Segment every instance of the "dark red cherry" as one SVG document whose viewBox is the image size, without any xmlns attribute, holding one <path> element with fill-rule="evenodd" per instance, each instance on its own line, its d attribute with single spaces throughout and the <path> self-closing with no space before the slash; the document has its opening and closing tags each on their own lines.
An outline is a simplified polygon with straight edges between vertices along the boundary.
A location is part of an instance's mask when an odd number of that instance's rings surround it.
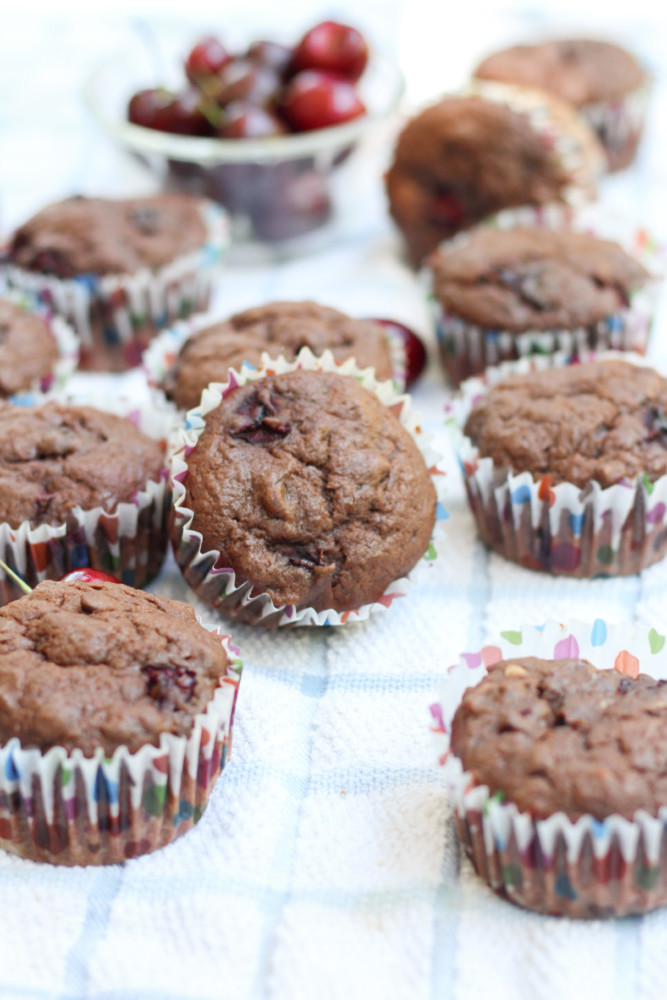
<svg viewBox="0 0 667 1000">
<path fill-rule="evenodd" d="M 312 69 L 324 71 L 340 75 L 355 82 L 362 74 L 368 62 L 368 47 L 365 40 L 359 31 L 352 27 L 332 21 L 325 21 L 315 26 L 306 33 L 295 49 L 292 62 L 293 69 L 297 71 Z"/>
<path fill-rule="evenodd" d="M 71 582 L 75 581 L 88 582 L 103 582 L 120 583 L 116 578 L 104 572 L 89 568 L 82 568 L 71 570 L 60 578 L 60 582 Z"/>
<path fill-rule="evenodd" d="M 234 59 L 227 63 L 215 81 L 210 80 L 204 90 L 223 107 L 235 101 L 246 101 L 257 105 L 268 106 L 273 104 L 277 101 L 281 83 L 278 73 L 268 66 L 246 59 Z"/>
<path fill-rule="evenodd" d="M 293 50 L 287 46 L 268 40 L 260 40 L 249 46 L 245 57 L 252 61 L 269 67 L 282 77 L 286 71 L 292 58 Z"/>
<path fill-rule="evenodd" d="M 386 319 L 380 319 L 373 317 L 372 321 L 382 326 L 390 332 L 400 337 L 403 342 L 406 358 L 406 389 L 411 387 L 421 374 L 426 364 L 427 356 L 423 342 L 410 328 L 394 320 Z"/>
<path fill-rule="evenodd" d="M 324 128 L 344 123 L 364 115 L 366 110 L 357 93 L 354 85 L 347 80 L 329 73 L 312 70 L 307 70 L 297 74 L 287 86 L 281 104 L 281 109 L 290 126 L 296 131 L 301 132 Z"/>
<path fill-rule="evenodd" d="M 205 136 L 213 134 L 213 126 L 204 112 L 205 99 L 197 88 L 191 88 L 174 98 L 169 107 L 169 126 L 168 131 L 177 134 L 195 136 Z M 221 114 L 214 103 L 214 108 Z"/>
<path fill-rule="evenodd" d="M 208 36 L 201 39 L 191 50 L 185 62 L 186 75 L 194 83 L 207 76 L 219 74 L 223 67 L 231 58 L 229 53 L 218 39 L 213 36 Z"/>
<path fill-rule="evenodd" d="M 155 88 L 137 92 L 131 99 L 128 105 L 128 120 L 132 123 L 147 128 L 163 131 L 170 131 L 171 115 L 171 106 L 174 100 L 173 93 L 163 88 Z"/>
<path fill-rule="evenodd" d="M 234 139 L 260 138 L 280 135 L 288 132 L 285 124 L 275 115 L 262 107 L 243 101 L 236 101 L 226 106 L 224 123 L 216 133 L 220 138 Z"/>
</svg>

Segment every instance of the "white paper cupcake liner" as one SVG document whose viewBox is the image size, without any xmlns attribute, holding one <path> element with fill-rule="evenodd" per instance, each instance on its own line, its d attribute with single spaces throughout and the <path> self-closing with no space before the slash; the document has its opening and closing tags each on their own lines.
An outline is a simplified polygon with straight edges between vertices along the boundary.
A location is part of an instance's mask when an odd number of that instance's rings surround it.
<svg viewBox="0 0 667 1000">
<path fill-rule="evenodd" d="M 142 352 L 151 337 L 171 322 L 207 308 L 215 270 L 229 242 L 229 217 L 219 205 L 204 200 L 201 210 L 207 233 L 204 246 L 181 256 L 156 271 L 145 268 L 133 274 L 107 275 L 84 274 L 67 280 L 34 272 L 9 264 L 6 269 L 7 280 L 11 286 L 35 295 L 55 312 L 72 324 L 81 339 L 81 368 L 123 370 L 140 364 Z"/>
<path fill-rule="evenodd" d="M 66 523 L 55 526 L 46 523 L 33 528 L 27 520 L 15 529 L 5 522 L 0 523 L 0 558 L 32 587 L 46 579 L 59 579 L 70 570 L 89 567 L 108 573 L 127 585 L 138 587 L 146 586 L 157 573 L 164 559 L 167 543 L 167 519 L 169 500 L 167 460 L 158 481 L 148 480 L 144 487 L 135 493 L 131 502 L 119 503 L 111 514 L 101 506 L 88 510 L 74 507 Z M 85 405 L 126 417 L 142 432 L 165 443 L 173 424 L 173 414 L 148 406 L 140 407 L 128 400 L 78 397 L 49 397 L 51 401 L 75 405 Z M 0 571 L 0 605 L 22 596 L 19 588 Z"/>
<path fill-rule="evenodd" d="M 79 750 L 22 748 L 17 737 L 0 747 L 0 847 L 31 860 L 67 865 L 99 865 L 121 862 L 155 850 L 181 836 L 197 822 L 206 806 L 213 787 L 230 754 L 233 719 L 241 668 L 238 649 L 216 628 L 229 661 L 227 670 L 205 712 L 197 715 L 189 737 L 161 733 L 158 747 L 148 743 L 132 754 L 125 745 L 118 747 L 109 759 L 100 747 L 88 758 Z"/>
<path fill-rule="evenodd" d="M 597 135 L 607 155 L 609 170 L 614 171 L 628 167 L 633 160 L 643 131 L 650 94 L 650 82 L 649 81 L 621 98 L 596 102 L 584 105 L 577 109 Z"/>
<path fill-rule="evenodd" d="M 152 340 L 142 356 L 142 366 L 149 384 L 152 388 L 164 392 L 166 380 L 175 368 L 179 353 L 188 339 L 200 330 L 223 321 L 224 317 L 210 313 L 206 313 L 178 323 L 164 330 Z M 407 360 L 403 339 L 390 328 L 384 328 L 389 349 L 393 373 L 392 377 L 397 391 L 404 391 L 407 373 Z M 275 356 L 266 351 L 264 357 L 270 358 Z M 243 363 L 248 368 L 254 367 L 248 362 Z"/>
<path fill-rule="evenodd" d="M 592 351 L 633 351 L 642 354 L 646 351 L 665 266 L 665 248 L 644 230 L 601 211 L 596 206 L 563 218 L 559 222 L 552 217 L 549 229 L 569 228 L 616 241 L 648 271 L 649 277 L 646 283 L 630 292 L 628 305 L 612 315 L 587 326 L 546 330 L 529 329 L 520 333 L 481 327 L 447 311 L 434 295 L 429 272 L 425 276 L 442 364 L 450 379 L 455 385 L 493 365 L 535 354 L 548 355 L 564 351 L 573 361 Z M 471 238 L 469 230 L 457 237 L 448 246 L 465 244 Z"/>
<path fill-rule="evenodd" d="M 584 489 L 567 482 L 552 485 L 548 474 L 537 479 L 528 472 L 517 474 L 496 467 L 490 457 L 481 457 L 477 448 L 462 430 L 472 408 L 490 387 L 508 376 L 568 364 L 568 355 L 525 358 L 488 369 L 483 376 L 470 379 L 462 384 L 460 397 L 445 405 L 446 424 L 451 431 L 470 505 L 480 534 L 485 543 L 505 557 L 525 567 L 553 574 L 587 577 L 625 575 L 639 572 L 667 554 L 667 474 L 652 482 L 644 474 L 603 489 L 596 481 Z M 637 364 L 647 364 L 639 355 L 608 352 L 597 357 L 608 359 L 616 358 Z"/>
<path fill-rule="evenodd" d="M 17 290 L 2 291 L 2 298 L 38 316 L 46 323 L 56 343 L 58 351 L 58 357 L 52 372 L 37 380 L 30 386 L 25 386 L 19 395 L 23 395 L 24 391 L 32 390 L 43 393 L 63 390 L 67 380 L 78 365 L 80 349 L 79 339 L 70 325 L 61 317 L 55 314 L 43 303 L 33 296 Z"/>
<path fill-rule="evenodd" d="M 371 613 L 387 609 L 397 597 L 404 596 L 410 588 L 420 565 L 430 565 L 436 558 L 441 524 L 448 516 L 442 503 L 443 474 L 438 467 L 440 456 L 431 449 L 427 435 L 422 431 L 417 416 L 410 411 L 409 397 L 397 393 L 391 381 L 377 383 L 371 369 L 359 370 L 351 359 L 338 365 L 329 351 L 317 358 L 305 347 L 294 362 L 264 356 L 262 365 L 257 369 L 242 365 L 240 372 L 231 371 L 229 380 L 224 384 L 213 383 L 204 391 L 200 406 L 188 412 L 185 427 L 174 434 L 170 449 L 170 457 L 173 512 L 171 534 L 176 560 L 189 586 L 208 604 L 245 623 L 271 626 L 339 625 L 367 619 Z M 190 528 L 195 514 L 187 505 L 187 459 L 195 448 L 204 427 L 206 414 L 215 409 L 226 396 L 240 385 L 259 380 L 272 373 L 281 374 L 299 369 L 331 372 L 354 377 L 393 411 L 418 445 L 433 481 L 437 496 L 436 523 L 430 544 L 421 560 L 408 576 L 392 582 L 378 600 L 344 612 L 306 608 L 297 609 L 294 605 L 276 606 L 267 593 L 254 593 L 251 583 L 243 583 L 237 586 L 233 570 L 219 566 L 220 553 L 216 550 L 202 551 L 202 535 Z"/>
<path fill-rule="evenodd" d="M 451 721 L 466 689 L 479 683 L 487 672 L 487 668 L 498 661 L 533 656 L 548 660 L 579 657 L 590 661 L 597 669 L 613 669 L 633 677 L 642 672 L 658 679 L 667 679 L 667 646 L 664 635 L 653 628 L 625 624 L 612 625 L 599 618 L 592 625 L 576 621 L 565 624 L 551 623 L 502 632 L 497 643 L 461 656 L 457 665 L 450 667 L 440 690 L 439 702 L 431 706 L 432 728 L 438 760 L 443 772 L 461 841 L 477 872 L 495 892 L 520 905 L 541 912 L 574 917 L 603 917 L 645 912 L 667 902 L 667 804 L 654 816 L 645 811 L 637 811 L 632 820 L 615 814 L 599 820 L 587 814 L 572 822 L 562 811 L 540 821 L 518 810 L 515 804 L 476 781 L 450 750 Z"/>
</svg>

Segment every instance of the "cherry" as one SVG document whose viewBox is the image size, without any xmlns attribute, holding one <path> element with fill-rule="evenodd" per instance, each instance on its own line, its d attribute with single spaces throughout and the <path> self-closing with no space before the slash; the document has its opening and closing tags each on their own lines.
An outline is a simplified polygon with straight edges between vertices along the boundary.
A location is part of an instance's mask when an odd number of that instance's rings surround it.
<svg viewBox="0 0 667 1000">
<path fill-rule="evenodd" d="M 331 21 L 325 21 L 315 26 L 306 33 L 295 49 L 292 62 L 293 69 L 297 71 L 311 69 L 338 74 L 352 81 L 356 81 L 362 74 L 368 61 L 368 47 L 361 33 L 353 27 Z"/>
<path fill-rule="evenodd" d="M 172 93 L 163 88 L 154 88 L 140 91 L 134 94 L 128 105 L 128 120 L 134 124 L 147 128 L 163 131 L 169 131 L 168 127 L 171 119 L 171 113 L 170 109 L 174 99 Z"/>
<path fill-rule="evenodd" d="M 185 70 L 188 77 L 193 83 L 197 83 L 200 79 L 212 75 L 217 75 L 232 57 L 218 39 L 212 36 L 205 36 L 191 50 L 185 62 Z"/>
<path fill-rule="evenodd" d="M 430 205 L 429 212 L 430 218 L 436 223 L 454 228 L 459 228 L 463 223 L 465 219 L 465 211 L 460 201 L 454 192 L 447 189 L 443 189 L 435 196 Z"/>
<path fill-rule="evenodd" d="M 205 92 L 214 98 L 223 107 L 235 101 L 247 101 L 257 105 L 268 106 L 276 102 L 281 85 L 280 77 L 276 71 L 268 66 L 246 59 L 234 59 L 227 63 L 217 78 L 206 83 Z"/>
<path fill-rule="evenodd" d="M 406 389 L 411 387 L 421 374 L 426 364 L 427 356 L 424 345 L 419 337 L 408 327 L 394 320 L 374 318 L 370 321 L 377 323 L 398 336 L 402 339 L 406 357 Z"/>
<path fill-rule="evenodd" d="M 293 50 L 287 46 L 268 40 L 260 40 L 249 46 L 245 57 L 252 61 L 269 67 L 281 76 L 285 74 L 292 58 Z"/>
<path fill-rule="evenodd" d="M 197 88 L 191 88 L 174 98 L 168 108 L 167 131 L 176 134 L 195 136 L 206 136 L 213 134 L 213 127 L 204 111 L 205 99 Z"/>
<path fill-rule="evenodd" d="M 333 74 L 314 70 L 306 70 L 297 74 L 286 88 L 281 104 L 282 110 L 290 126 L 297 131 L 308 131 L 338 125 L 364 115 L 366 110 L 352 83 Z"/>
<path fill-rule="evenodd" d="M 262 107 L 243 101 L 237 101 L 227 105 L 224 125 L 215 133 L 222 138 L 260 138 L 279 135 L 286 133 L 287 129 L 285 125 L 278 117 Z"/>
<path fill-rule="evenodd" d="M 98 582 L 103 582 L 120 583 L 116 578 L 104 572 L 89 568 L 81 568 L 72 570 L 60 577 L 60 582 L 69 582 L 78 581 L 91 583 Z"/>
</svg>

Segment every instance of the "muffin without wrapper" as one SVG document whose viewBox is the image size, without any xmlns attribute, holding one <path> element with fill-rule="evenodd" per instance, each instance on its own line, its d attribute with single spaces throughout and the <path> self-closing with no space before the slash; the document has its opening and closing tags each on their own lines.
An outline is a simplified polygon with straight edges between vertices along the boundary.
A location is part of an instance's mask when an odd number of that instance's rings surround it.
<svg viewBox="0 0 667 1000">
<path fill-rule="evenodd" d="M 462 384 L 462 397 L 451 405 L 450 426 L 463 428 L 455 440 L 470 504 L 481 536 L 489 547 L 527 568 L 580 577 L 623 575 L 639 572 L 667 554 L 667 381 L 634 355 L 615 355 L 570 366 L 564 357 L 526 359 L 487 370 L 483 378 L 473 378 Z"/>
<path fill-rule="evenodd" d="M 448 96 L 411 119 L 400 134 L 393 162 L 385 178 L 391 213 L 404 238 L 410 258 L 416 266 L 444 240 L 503 211 L 524 209 L 519 217 L 526 224 L 560 218 L 595 195 L 595 187 L 602 165 L 602 152 L 593 133 L 570 106 L 542 92 L 499 84 L 478 84 L 461 94 Z M 506 214 L 503 225 L 511 221 Z"/>
<path fill-rule="evenodd" d="M 507 230 L 477 229 L 443 245 L 428 258 L 431 291 L 440 353 L 444 368 L 455 384 L 498 362 L 532 354 L 552 354 L 563 350 L 575 359 L 592 350 L 646 350 L 659 283 L 655 268 L 651 273 L 642 262 L 653 265 L 650 238 L 641 230 L 633 234 L 631 254 L 616 242 L 600 238 L 591 232 L 520 227 Z"/>
<path fill-rule="evenodd" d="M 438 755 L 461 841 L 478 874 L 501 896 L 530 909 L 555 915 L 598 918 L 645 912 L 667 902 L 667 868 L 662 847 L 667 812 L 667 784 L 664 777 L 667 758 L 667 666 L 664 637 L 655 628 L 611 625 L 600 619 L 590 625 L 580 622 L 525 627 L 501 633 L 498 643 L 461 656 L 458 664 L 449 668 L 441 686 L 439 702 L 431 707 Z"/>
<path fill-rule="evenodd" d="M 128 417 L 85 406 L 62 404 L 52 401 L 34 408 L 0 403 L 0 558 L 32 586 L 45 579 L 57 579 L 70 569 L 92 566 L 135 586 L 145 585 L 157 572 L 165 555 L 167 503 L 164 439 L 171 419 L 153 408 L 142 410 L 128 404 Z M 0 572 L 0 597 L 4 603 L 21 595 L 10 581 Z"/>
<path fill-rule="evenodd" d="M 421 441 L 421 430 L 407 408 L 407 397 L 398 397 L 389 383 L 376 383 L 370 372 L 362 373 L 349 361 L 338 367 L 327 352 L 319 359 L 303 350 L 295 363 L 279 359 L 267 369 L 233 371 L 226 386 L 210 385 L 203 395 L 201 406 L 187 414 L 187 427 L 174 442 L 171 461 L 174 511 L 172 537 L 176 558 L 187 582 L 204 601 L 243 621 L 265 625 L 339 624 L 367 617 L 373 608 L 387 607 L 410 586 L 408 574 L 422 558 L 429 562 L 437 556 L 432 539 L 435 521 L 447 516 L 437 500 L 432 480 L 438 481 L 437 459 Z"/>
<path fill-rule="evenodd" d="M 613 43 L 592 39 L 564 39 L 515 46 L 489 55 L 476 69 L 474 76 L 481 80 L 491 80 L 543 89 L 572 104 L 596 132 L 607 156 L 610 170 L 617 170 L 628 166 L 634 159 L 643 128 L 650 83 L 649 76 L 633 54 Z"/>
<path fill-rule="evenodd" d="M 208 631 L 197 622 L 191 606 L 113 583 L 47 582 L 0 611 L 0 847 L 29 859 L 67 865 L 110 864 L 153 851 L 185 833 L 201 816 L 217 777 L 230 752 L 232 720 L 241 667 L 226 637 Z"/>
<path fill-rule="evenodd" d="M 7 277 L 11 286 L 33 293 L 72 324 L 81 338 L 81 368 L 122 371 L 140 362 L 142 352 L 155 332 L 173 321 L 207 307 L 213 271 L 227 243 L 227 217 L 221 208 L 204 200 L 177 194 L 163 194 L 150 198 L 123 200 L 75 197 L 46 207 L 25 223 L 13 235 L 7 255 Z"/>
</svg>

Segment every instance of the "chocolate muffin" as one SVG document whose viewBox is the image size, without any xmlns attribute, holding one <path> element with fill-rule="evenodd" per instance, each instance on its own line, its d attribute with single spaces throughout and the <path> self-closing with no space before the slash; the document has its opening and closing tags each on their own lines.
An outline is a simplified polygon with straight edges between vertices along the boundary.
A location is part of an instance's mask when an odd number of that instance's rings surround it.
<svg viewBox="0 0 667 1000">
<path fill-rule="evenodd" d="M 22 788 L 12 806 L 5 795 L 0 803 L 0 845 L 23 856 L 64 864 L 109 863 L 150 851 L 183 834 L 202 812 L 230 744 L 230 728 L 238 675 L 220 638 L 199 625 L 191 606 L 114 583 L 47 581 L 36 587 L 32 593 L 0 610 L 0 745 L 19 740 L 12 757 L 16 770 L 27 766 L 22 756 L 27 750 L 33 774 L 30 802 L 23 800 Z M 54 774 L 46 756 L 55 753 L 66 774 L 48 792 L 54 803 L 47 808 L 47 788 Z M 205 728 L 212 743 L 202 737 Z M 142 789 L 139 798 L 130 789 Z"/>
<path fill-rule="evenodd" d="M 35 293 L 73 324 L 82 338 L 82 368 L 121 371 L 138 363 L 150 337 L 167 324 L 207 305 L 212 271 L 227 240 L 226 218 L 220 209 L 200 199 L 172 192 L 147 198 L 116 200 L 76 196 L 46 207 L 17 229 L 8 250 L 8 280 L 13 286 Z"/>
<path fill-rule="evenodd" d="M 508 230 L 477 230 L 457 242 L 444 245 L 429 258 L 436 309 L 438 337 L 444 368 L 456 384 L 473 374 L 480 373 L 489 365 L 533 353 L 545 354 L 567 349 L 574 358 L 589 350 L 621 349 L 645 349 L 650 325 L 644 298 L 639 302 L 634 293 L 648 285 L 651 277 L 643 265 L 616 243 L 582 232 L 549 230 L 541 228 L 519 228 Z M 633 296 L 638 305 L 632 310 Z"/>
<path fill-rule="evenodd" d="M 480 380 L 473 379 L 463 385 L 467 398 L 478 396 L 465 421 L 466 438 L 460 445 L 467 493 L 482 537 L 491 548 L 529 568 L 582 577 L 636 573 L 664 556 L 667 551 L 667 420 L 667 380 L 650 368 L 610 359 L 511 375 L 500 371 L 497 383 L 479 397 Z"/>
<path fill-rule="evenodd" d="M 18 228 L 11 241 L 9 251 L 11 261 L 19 267 L 64 279 L 87 274 L 108 275 L 131 274 L 143 268 L 154 270 L 172 261 L 176 256 L 197 249 L 206 241 L 206 231 L 198 200 L 175 192 L 147 198 L 118 200 L 78 196 L 47 206 Z"/>
<path fill-rule="evenodd" d="M 490 457 L 496 467 L 511 469 L 514 473 L 529 472 L 537 478 L 548 474 L 552 485 L 569 481 L 584 490 L 593 480 L 605 487 L 642 475 L 652 483 L 667 472 L 667 380 L 649 367 L 635 365 L 619 360 L 594 361 L 506 378 L 489 390 L 473 409 L 465 424 L 465 432 L 482 455 Z"/>
<path fill-rule="evenodd" d="M 70 569 L 91 565 L 137 586 L 145 584 L 157 571 L 163 559 L 166 539 L 166 512 L 164 470 L 164 443 L 147 436 L 128 419 L 85 406 L 70 406 L 50 402 L 36 408 L 0 404 L 0 521 L 14 530 L 4 536 L 0 556 L 33 586 L 46 577 L 57 579 Z M 19 596 L 8 580 L 2 579 L 2 597 L 5 602 Z"/>
<path fill-rule="evenodd" d="M 613 670 L 599 670 L 583 659 L 543 660 L 532 657 L 500 661 L 492 666 L 483 681 L 467 690 L 452 722 L 451 748 L 478 784 L 487 785 L 492 794 L 502 793 L 506 799 L 538 820 L 562 811 L 573 821 L 588 813 L 599 820 L 616 813 L 631 820 L 640 808 L 654 815 L 667 803 L 667 682 L 640 673 L 635 679 Z"/>
<path fill-rule="evenodd" d="M 578 646 L 575 636 L 556 642 L 553 660 L 520 655 L 489 665 L 487 675 L 466 689 L 462 697 L 453 693 L 453 681 L 463 684 L 470 667 L 454 667 L 441 691 L 445 705 L 435 706 L 438 716 L 457 705 L 443 742 L 446 781 L 460 839 L 478 874 L 500 895 L 534 911 L 578 918 L 613 917 L 645 912 L 667 902 L 667 867 L 661 846 L 667 795 L 667 681 L 638 672 L 643 663 L 663 674 L 665 665 L 655 664 L 657 650 L 641 636 L 646 653 L 634 657 L 624 646 L 631 630 L 619 625 L 609 642 L 607 627 L 600 620 L 597 627 L 579 623 L 575 628 L 580 644 L 593 634 L 605 670 L 582 659 L 558 658 L 559 646 Z"/>
<path fill-rule="evenodd" d="M 0 520 L 15 528 L 27 520 L 32 525 L 66 523 L 74 508 L 80 507 L 87 511 L 98 506 L 111 513 L 119 503 L 131 501 L 134 493 L 145 486 L 147 480 L 158 480 L 164 465 L 164 453 L 161 444 L 142 433 L 127 419 L 88 407 L 66 406 L 51 402 L 36 408 L 4 404 L 0 409 Z"/>
<path fill-rule="evenodd" d="M 310 301 L 300 302 L 273 302 L 235 314 L 227 320 L 202 329 L 187 340 L 180 351 L 174 369 L 165 380 L 164 389 L 180 408 L 189 409 L 198 404 L 203 390 L 209 382 L 226 383 L 230 367 L 238 371 L 243 360 L 258 367 L 263 351 L 274 357 L 281 355 L 293 361 L 302 347 L 308 347 L 317 357 L 329 349 L 339 363 L 352 356 L 360 368 L 373 367 L 379 381 L 392 378 L 392 364 L 388 343 L 382 327 L 372 322 L 352 318 L 338 311 Z"/>
<path fill-rule="evenodd" d="M 39 316 L 6 299 L 0 298 L 0 396 L 6 398 L 21 390 L 37 387 L 53 373 L 59 358 L 57 342 L 46 322 Z"/>
<path fill-rule="evenodd" d="M 188 458 L 183 507 L 195 512 L 190 528 L 201 541 L 201 552 L 214 554 L 216 567 L 227 567 L 235 573 L 235 586 L 247 584 L 255 595 L 268 594 L 276 608 L 287 606 L 344 612 L 378 600 L 391 582 L 407 574 L 427 549 L 435 521 L 436 496 L 426 465 L 411 435 L 386 405 L 355 379 L 323 371 L 296 370 L 251 381 L 227 394 L 219 406 L 206 415 L 206 426 Z M 182 524 L 174 532 L 176 558 L 195 589 L 201 583 L 202 568 L 191 563 L 188 546 L 182 543 Z M 236 615 L 245 609 L 231 607 L 217 591 L 199 590 L 200 596 Z"/>
<path fill-rule="evenodd" d="M 613 43 L 589 39 L 548 40 L 538 44 L 513 46 L 490 55 L 475 70 L 475 78 L 538 88 L 550 92 L 578 108 L 596 131 L 609 156 L 611 169 L 618 169 L 628 165 L 634 157 L 642 124 L 627 101 L 648 85 L 647 75 L 633 54 Z"/>
<path fill-rule="evenodd" d="M 592 133 L 567 105 L 540 93 L 496 84 L 479 85 L 473 92 L 447 97 L 412 118 L 399 136 L 393 163 L 385 178 L 391 213 L 403 234 L 411 260 L 416 265 L 442 241 L 504 209 L 569 202 L 573 197 L 593 194 L 600 161 L 599 147 Z"/>
</svg>

